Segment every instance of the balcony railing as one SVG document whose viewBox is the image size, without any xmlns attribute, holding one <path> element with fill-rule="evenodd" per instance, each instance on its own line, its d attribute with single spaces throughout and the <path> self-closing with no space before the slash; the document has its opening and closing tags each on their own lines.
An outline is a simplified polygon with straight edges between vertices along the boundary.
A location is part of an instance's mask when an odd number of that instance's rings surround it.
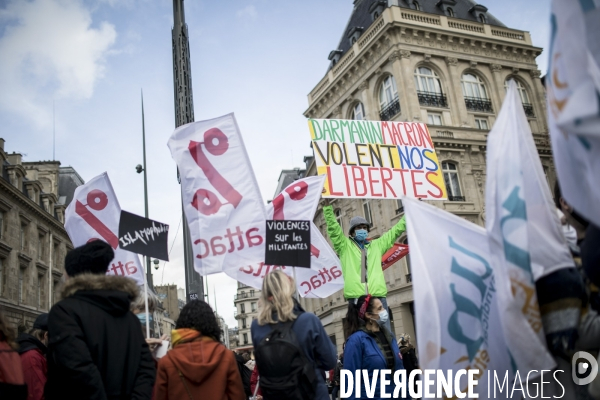
<svg viewBox="0 0 600 400">
<path fill-rule="evenodd" d="M 447 108 L 448 106 L 447 99 L 445 94 L 432 92 L 417 91 L 419 101 L 420 105 L 424 106 L 437 107 Z"/>
<path fill-rule="evenodd" d="M 486 112 L 493 113 L 492 103 L 489 99 L 473 97 L 465 97 L 466 108 L 471 111 Z"/>
<path fill-rule="evenodd" d="M 258 297 L 258 293 L 257 292 L 253 292 L 247 293 L 243 292 L 245 293 L 238 294 L 234 296 L 234 300 L 247 299 L 253 298 L 257 298 Z"/>
<path fill-rule="evenodd" d="M 241 319 L 247 317 L 247 314 L 244 312 L 240 313 L 236 313 L 234 316 L 235 319 Z"/>
<path fill-rule="evenodd" d="M 462 202 L 466 201 L 466 198 L 463 196 L 456 196 L 448 195 L 448 200 L 451 201 L 462 201 Z"/>
<path fill-rule="evenodd" d="M 412 277 L 410 273 L 406 275 L 407 284 L 408 283 L 412 282 Z"/>
<path fill-rule="evenodd" d="M 523 106 L 526 116 L 531 118 L 535 118 L 535 115 L 534 110 L 532 105 L 528 103 L 523 103 Z"/>
<path fill-rule="evenodd" d="M 394 116 L 400 113 L 400 106 L 399 99 L 395 98 L 392 102 L 388 104 L 385 108 L 381 110 L 380 115 L 381 122 L 382 121 L 387 121 L 391 120 Z"/>
</svg>

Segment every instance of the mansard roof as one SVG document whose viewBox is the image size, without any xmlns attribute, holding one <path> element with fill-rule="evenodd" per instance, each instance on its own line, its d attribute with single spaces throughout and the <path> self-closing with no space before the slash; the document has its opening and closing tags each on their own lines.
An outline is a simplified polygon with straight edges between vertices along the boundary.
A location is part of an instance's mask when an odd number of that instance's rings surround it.
<svg viewBox="0 0 600 400">
<path fill-rule="evenodd" d="M 454 12 L 454 18 L 462 19 L 470 21 L 479 22 L 474 10 L 485 12 L 486 19 L 488 24 L 497 26 L 506 27 L 503 23 L 488 12 L 486 7 L 478 4 L 475 0 L 417 0 L 421 11 L 433 14 L 441 15 L 445 15 L 444 5 L 451 6 Z M 341 51 L 340 57 L 351 48 L 351 44 L 348 38 L 351 31 L 361 27 L 366 31 L 373 22 L 371 12 L 374 7 L 374 3 L 378 3 L 382 0 L 354 0 L 354 8 L 347 24 L 343 32 L 339 44 L 336 48 L 337 51 Z M 413 0 L 391 0 L 387 3 L 395 4 L 402 8 L 414 9 Z"/>
</svg>

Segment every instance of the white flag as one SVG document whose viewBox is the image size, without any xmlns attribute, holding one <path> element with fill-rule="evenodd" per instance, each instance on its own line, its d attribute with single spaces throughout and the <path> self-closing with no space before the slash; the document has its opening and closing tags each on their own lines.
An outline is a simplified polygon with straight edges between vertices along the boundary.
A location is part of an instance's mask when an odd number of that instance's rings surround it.
<svg viewBox="0 0 600 400">
<path fill-rule="evenodd" d="M 65 218 L 65 228 L 74 246 L 79 247 L 92 240 L 99 239 L 109 243 L 115 252 L 115 256 L 109 267 L 107 274 L 112 275 L 127 276 L 135 280 L 139 286 L 144 285 L 144 275 L 141 263 L 137 254 L 119 248 L 118 233 L 121 209 L 108 176 L 106 172 L 88 181 L 85 185 L 78 187 L 75 191 L 73 200 L 66 209 Z"/>
<path fill-rule="evenodd" d="M 297 290 L 302 297 L 317 298 L 327 297 L 343 288 L 343 281 L 340 261 L 316 226 L 311 221 L 311 269 L 295 267 Z M 321 197 L 325 176 L 312 176 L 295 181 L 283 190 L 266 208 L 267 219 L 282 220 L 312 220 Z M 294 267 L 264 265 L 264 244 L 262 245 L 263 257 L 260 262 L 243 266 L 237 270 L 226 270 L 227 275 L 249 286 L 261 289 L 264 276 L 275 268 L 280 268 L 290 276 L 294 276 Z"/>
<path fill-rule="evenodd" d="M 574 266 L 556 213 L 527 120 L 517 90 L 515 82 L 511 81 L 503 104 L 496 121 L 488 137 L 487 148 L 486 209 L 486 226 L 491 254 L 503 307 L 502 312 L 505 327 L 511 328 L 511 342 L 526 344 L 521 351 L 513 353 L 520 370 L 538 369 L 549 369 L 555 364 L 547 350 L 536 293 L 535 280 L 559 269 Z M 529 322 L 525 325 L 523 317 Z"/>
<path fill-rule="evenodd" d="M 476 392 L 480 398 L 488 398 L 488 378 L 494 384 L 494 372 L 501 383 L 506 376 L 510 385 L 517 368 L 510 353 L 519 352 L 530 344 L 511 339 L 511 346 L 506 343 L 500 313 L 497 274 L 492 266 L 486 230 L 438 208 L 406 197 L 404 203 L 406 211 L 407 231 L 409 239 L 416 313 L 417 335 L 421 369 L 436 369 L 457 371 L 461 369 L 478 369 Z M 466 393 L 466 379 L 462 379 L 460 389 Z M 506 393 L 497 393 L 496 398 L 509 398 Z"/>
<path fill-rule="evenodd" d="M 190 231 L 196 271 L 202 275 L 206 275 L 220 272 L 243 265 L 254 264 L 264 259 L 264 246 L 266 226 L 265 210 L 258 186 L 244 146 L 243 141 L 233 114 L 229 114 L 215 119 L 187 124 L 180 127 L 175 130 L 168 143 L 173 158 L 177 164 L 181 178 L 184 208 Z"/>
<path fill-rule="evenodd" d="M 546 80 L 549 126 L 555 163 L 563 197 L 576 210 L 600 227 L 600 186 L 598 182 L 600 170 L 600 47 L 598 39 L 600 35 L 600 2 L 592 0 L 584 1 L 554 0 L 552 4 L 550 54 L 549 66 Z"/>
</svg>

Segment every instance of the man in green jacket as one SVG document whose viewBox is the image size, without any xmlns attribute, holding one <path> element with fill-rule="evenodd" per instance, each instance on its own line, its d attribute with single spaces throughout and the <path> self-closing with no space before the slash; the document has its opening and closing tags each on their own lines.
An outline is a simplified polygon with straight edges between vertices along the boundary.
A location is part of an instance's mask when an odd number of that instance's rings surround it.
<svg viewBox="0 0 600 400">
<path fill-rule="evenodd" d="M 403 216 L 397 224 L 379 238 L 372 240 L 366 239 L 371 225 L 363 217 L 355 216 L 350 220 L 349 236 L 345 235 L 334 214 L 333 207 L 328 204 L 330 200 L 326 199 L 323 211 L 327 226 L 328 235 L 333 244 L 333 248 L 340 258 L 344 282 L 344 296 L 348 301 L 352 301 L 367 293 L 379 298 L 389 315 L 389 310 L 386 299 L 387 289 L 382 267 L 382 256 L 387 252 L 406 229 L 405 217 Z M 389 332 L 392 332 L 389 318 L 385 324 Z"/>
</svg>

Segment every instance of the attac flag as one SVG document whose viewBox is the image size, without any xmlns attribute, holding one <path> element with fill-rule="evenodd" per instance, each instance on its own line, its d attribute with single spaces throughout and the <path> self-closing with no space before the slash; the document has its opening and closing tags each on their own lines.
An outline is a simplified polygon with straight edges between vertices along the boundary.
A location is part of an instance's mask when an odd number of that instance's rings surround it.
<svg viewBox="0 0 600 400">
<path fill-rule="evenodd" d="M 176 128 L 167 145 L 180 171 L 184 209 L 190 231 L 196 271 L 202 275 L 206 275 L 221 272 L 228 268 L 236 268 L 240 265 L 255 264 L 264 258 L 264 246 L 266 225 L 265 210 L 258 186 L 233 113 L 211 120 L 195 122 Z"/>
<path fill-rule="evenodd" d="M 121 213 L 121 209 L 107 174 L 106 172 L 88 181 L 85 185 L 78 187 L 75 191 L 73 200 L 66 209 L 65 218 L 65 228 L 74 246 L 79 247 L 93 240 L 102 240 L 110 244 L 115 253 L 115 257 L 109 266 L 108 275 L 128 276 L 136 281 L 140 286 L 144 284 L 144 275 L 141 263 L 137 254 L 123 250 L 119 246 L 118 232 Z"/>
<path fill-rule="evenodd" d="M 510 81 L 506 97 L 495 123 L 488 137 L 487 149 L 486 208 L 486 226 L 491 253 L 503 306 L 501 310 L 505 326 L 512 327 L 511 343 L 528 344 L 513 354 L 520 370 L 531 369 L 552 369 L 554 362 L 547 349 L 535 287 L 535 279 L 560 269 L 574 266 L 556 213 L 527 120 L 514 81 Z M 528 324 L 522 324 L 524 316 Z M 501 297 L 508 294 L 507 298 Z"/>
<path fill-rule="evenodd" d="M 598 39 L 600 35 L 600 1 L 585 1 L 554 0 L 552 4 L 550 50 L 550 59 L 546 80 L 549 127 L 555 163 L 563 197 L 575 210 L 600 227 L 600 186 L 598 178 L 600 174 L 600 50 Z"/>
<path fill-rule="evenodd" d="M 340 261 L 316 226 L 311 221 L 311 268 L 296 268 L 297 289 L 301 296 L 312 298 L 324 298 L 344 288 Z M 321 195 L 324 180 L 324 176 L 312 176 L 295 181 L 283 190 L 266 208 L 267 219 L 280 220 L 312 220 L 316 211 Z M 262 261 L 244 265 L 237 270 L 226 270 L 227 275 L 249 286 L 261 289 L 264 276 L 275 268 L 280 268 L 290 276 L 294 276 L 294 269 L 290 267 L 265 265 Z"/>
<path fill-rule="evenodd" d="M 480 398 L 488 398 L 488 382 L 494 383 L 495 373 L 500 383 L 508 376 L 508 386 L 512 387 L 512 381 L 517 369 L 512 358 L 517 352 L 526 351 L 531 343 L 511 340 L 509 346 L 506 341 L 500 313 L 503 308 L 500 304 L 497 275 L 491 261 L 486 231 L 482 228 L 436 207 L 411 199 L 404 199 L 406 213 L 407 231 L 410 242 L 410 260 L 414 267 L 412 271 L 420 368 L 426 370 L 458 371 L 464 369 L 479 370 L 475 377 L 479 383 L 474 387 Z M 463 376 L 460 387 L 462 393 L 466 392 L 467 383 Z M 498 393 L 495 398 L 508 399 L 507 394 Z"/>
<path fill-rule="evenodd" d="M 388 250 L 382 257 L 382 270 L 385 270 L 409 254 L 409 246 L 401 244 L 394 244 L 391 249 Z"/>
</svg>

